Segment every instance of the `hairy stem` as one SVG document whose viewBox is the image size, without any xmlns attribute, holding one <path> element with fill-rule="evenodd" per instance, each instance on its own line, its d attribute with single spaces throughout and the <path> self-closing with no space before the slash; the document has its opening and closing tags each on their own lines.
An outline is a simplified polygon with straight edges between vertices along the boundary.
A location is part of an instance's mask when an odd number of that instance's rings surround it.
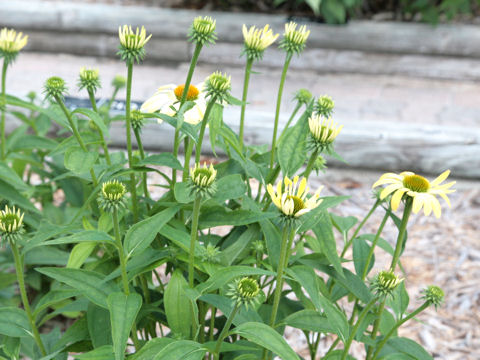
<svg viewBox="0 0 480 360">
<path fill-rule="evenodd" d="M 195 250 L 195 246 L 197 239 L 199 213 L 200 215 L 201 195 L 196 195 L 193 206 L 192 220 L 191 235 L 190 242 L 189 265 L 189 269 L 188 273 L 189 277 L 189 286 L 193 288 L 194 282 L 194 270 Z"/>
<path fill-rule="evenodd" d="M 240 149 L 242 149 L 244 144 L 244 125 L 246 105 L 248 90 L 249 82 L 253 61 L 254 60 L 247 57 L 246 65 L 245 69 L 244 82 L 242 98 L 241 114 L 240 119 L 240 126 L 239 133 L 240 145 Z"/>
<path fill-rule="evenodd" d="M 234 307 L 227 320 L 217 340 L 214 352 L 214 359 L 217 360 L 219 359 L 219 356 L 221 345 L 234 319 L 234 318 L 238 311 L 240 307 L 240 303 L 237 302 Z"/>
<path fill-rule="evenodd" d="M 111 165 L 111 160 L 109 152 L 108 147 L 103 134 L 100 128 L 98 128 L 98 132 L 100 136 L 101 142 L 103 148 L 106 161 L 108 165 Z M 98 111 L 95 98 L 92 90 L 88 90 L 88 93 L 92 107 L 92 108 L 98 115 Z"/>
<path fill-rule="evenodd" d="M 290 62 L 292 58 L 292 53 L 287 53 L 281 77 L 281 79 L 278 91 L 276 107 L 273 135 L 272 138 L 271 154 L 270 163 L 270 169 L 273 169 L 273 166 L 275 158 L 275 152 L 277 136 L 279 118 L 283 91 L 284 85 L 286 78 L 286 76 Z"/>
<path fill-rule="evenodd" d="M 126 98 L 126 133 L 127 147 L 129 168 L 132 169 L 133 167 L 132 143 L 131 136 L 131 92 L 132 84 L 133 62 L 129 62 L 127 65 L 128 68 L 127 73 Z M 137 199 L 136 186 L 136 181 L 134 173 L 130 173 L 130 188 L 132 204 L 133 216 L 134 222 L 137 222 L 139 218 L 138 211 Z"/>
</svg>

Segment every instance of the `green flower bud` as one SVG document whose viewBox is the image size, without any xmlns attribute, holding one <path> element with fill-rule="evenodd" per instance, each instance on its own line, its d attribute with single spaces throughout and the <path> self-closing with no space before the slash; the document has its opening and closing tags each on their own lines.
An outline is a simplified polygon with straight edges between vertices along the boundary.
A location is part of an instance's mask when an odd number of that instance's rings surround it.
<svg viewBox="0 0 480 360">
<path fill-rule="evenodd" d="M 331 97 L 327 95 L 322 95 L 317 101 L 314 107 L 314 111 L 317 115 L 321 115 L 328 118 L 333 114 L 334 105 L 334 101 Z"/>
<path fill-rule="evenodd" d="M 215 264 L 220 262 L 220 260 L 219 256 L 221 252 L 218 247 L 215 246 L 211 244 L 209 244 L 205 247 L 207 248 L 203 248 L 204 253 L 202 255 L 202 259 L 203 261 Z"/>
<path fill-rule="evenodd" d="M 144 114 L 138 110 L 133 110 L 132 109 L 130 121 L 131 119 L 131 125 L 134 130 L 141 130 L 141 129 L 144 125 L 144 119 L 145 121 Z"/>
<path fill-rule="evenodd" d="M 79 76 L 78 84 L 79 90 L 85 89 L 90 92 L 90 91 L 94 93 L 96 92 L 98 88 L 101 88 L 99 73 L 98 69 L 88 69 L 84 67 L 82 67 L 80 71 Z"/>
<path fill-rule="evenodd" d="M 256 280 L 248 277 L 244 277 L 236 281 L 228 287 L 229 289 L 226 295 L 233 299 L 236 303 L 244 306 L 248 309 L 249 306 L 255 306 L 259 301 L 259 297 L 261 290 Z"/>
<path fill-rule="evenodd" d="M 152 35 L 151 34 L 147 37 L 145 28 L 142 26 L 140 30 L 137 26 L 136 31 L 133 31 L 132 27 L 127 25 L 119 26 L 119 38 L 120 44 L 118 54 L 128 65 L 135 62 L 140 63 L 144 59 L 145 55 L 145 51 L 144 46 L 148 42 Z"/>
<path fill-rule="evenodd" d="M 310 101 L 312 97 L 312 95 L 310 91 L 306 89 L 299 89 L 295 94 L 294 99 L 299 103 L 307 105 Z"/>
<path fill-rule="evenodd" d="M 217 101 L 221 103 L 228 98 L 231 87 L 231 77 L 226 74 L 222 74 L 221 72 L 217 71 L 212 74 L 207 78 L 205 86 L 206 88 L 206 97 L 216 97 Z"/>
<path fill-rule="evenodd" d="M 285 30 L 284 35 L 280 43 L 280 48 L 291 54 L 295 53 L 299 54 L 304 50 L 307 39 L 310 33 L 310 31 L 306 29 L 305 25 L 300 26 L 297 31 L 297 24 L 294 22 L 290 22 L 285 25 Z"/>
<path fill-rule="evenodd" d="M 264 254 L 265 250 L 265 246 L 263 241 L 261 240 L 257 240 L 252 242 L 252 246 L 251 247 L 255 254 Z"/>
<path fill-rule="evenodd" d="M 6 206 L 4 210 L 0 211 L 0 246 L 2 241 L 16 242 L 21 236 L 24 232 L 23 225 L 23 220 L 24 214 L 14 207 L 11 209 Z"/>
<path fill-rule="evenodd" d="M 371 290 L 375 293 L 377 297 L 381 297 L 392 296 L 393 292 L 403 280 L 399 277 L 394 274 L 393 271 L 381 271 L 375 276 L 371 282 Z"/>
<path fill-rule="evenodd" d="M 127 80 L 124 76 L 120 75 L 116 75 L 113 79 L 112 81 L 112 85 L 114 88 L 121 89 L 125 87 L 126 85 Z"/>
<path fill-rule="evenodd" d="M 100 206 L 104 211 L 109 212 L 113 212 L 114 209 L 118 210 L 121 208 L 126 208 L 126 200 L 125 196 L 126 192 L 126 188 L 124 184 L 116 180 L 108 181 L 102 184 L 102 189 L 98 197 L 98 201 Z"/>
<path fill-rule="evenodd" d="M 48 78 L 45 83 L 44 88 L 44 93 L 48 99 L 63 99 L 63 98 L 67 91 L 67 88 L 65 82 L 62 78 L 55 76 Z"/>
<path fill-rule="evenodd" d="M 206 164 L 205 162 L 202 168 L 198 163 L 192 168 L 190 168 L 190 185 L 192 193 L 196 193 L 202 196 L 211 196 L 216 192 L 215 180 L 217 172 L 211 164 L 208 168 Z"/>
<path fill-rule="evenodd" d="M 442 305 L 444 300 L 444 294 L 443 290 L 439 287 L 434 285 L 431 285 L 422 291 L 423 294 L 422 299 L 430 305 L 434 305 L 435 309 L 437 309 L 437 307 Z"/>
<path fill-rule="evenodd" d="M 212 17 L 207 16 L 203 17 L 200 16 L 195 18 L 191 26 L 190 31 L 188 37 L 189 37 L 189 41 L 203 45 L 211 43 L 213 44 L 217 40 L 217 36 L 215 32 L 216 26 L 216 21 L 211 18 Z"/>
</svg>

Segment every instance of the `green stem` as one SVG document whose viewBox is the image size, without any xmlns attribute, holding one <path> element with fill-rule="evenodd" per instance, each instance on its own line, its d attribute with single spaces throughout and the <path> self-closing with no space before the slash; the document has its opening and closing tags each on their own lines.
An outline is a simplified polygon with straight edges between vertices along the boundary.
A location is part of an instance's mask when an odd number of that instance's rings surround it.
<svg viewBox="0 0 480 360">
<path fill-rule="evenodd" d="M 101 140 L 101 143 L 103 148 L 106 161 L 108 165 L 111 165 L 111 160 L 109 152 L 108 147 L 103 134 L 99 127 L 98 132 L 100 136 Z M 93 111 L 95 111 L 99 115 L 94 94 L 92 90 L 88 90 L 88 93 L 92 107 Z"/>
<path fill-rule="evenodd" d="M 194 143 L 190 139 L 186 138 L 185 141 L 185 159 L 183 172 L 182 177 L 182 181 L 184 182 L 188 180 L 189 173 L 190 161 L 192 155 Z"/>
<path fill-rule="evenodd" d="M 386 296 L 381 303 L 377 312 L 376 316 L 376 320 L 375 320 L 371 335 L 371 339 L 374 340 L 376 339 L 377 335 L 380 325 L 382 314 L 385 308 L 386 300 Z M 371 356 L 373 351 L 373 347 L 367 346 L 367 352 L 366 359 L 369 359 Z"/>
<path fill-rule="evenodd" d="M 15 243 L 10 242 L 11 248 L 14 256 L 15 266 L 21 297 L 23 305 L 31 326 L 33 332 L 33 336 L 42 354 L 42 356 L 46 356 L 46 351 L 42 341 L 31 310 L 27 295 L 24 278 L 24 267 L 23 262 Z"/>
<path fill-rule="evenodd" d="M 349 349 L 353 340 L 354 339 L 360 325 L 365 317 L 368 313 L 372 306 L 374 306 L 377 300 L 377 298 L 373 298 L 365 307 L 360 314 L 358 318 L 357 322 L 353 328 L 347 341 L 345 344 L 344 350 L 342 355 L 341 360 L 345 360 L 347 358 Z"/>
<path fill-rule="evenodd" d="M 216 96 L 212 96 L 212 97 L 208 103 L 205 112 L 203 120 L 202 119 L 201 127 L 198 140 L 196 147 L 195 159 L 195 163 L 198 164 L 200 160 L 201 152 L 202 145 L 205 132 L 206 126 L 208 122 L 209 115 L 216 101 Z"/>
<path fill-rule="evenodd" d="M 370 263 L 373 257 L 374 251 L 376 247 L 378 241 L 380 237 L 386 223 L 390 215 L 388 211 L 386 211 L 379 228 L 372 242 L 369 253 L 366 260 L 364 268 L 362 274 L 362 280 L 365 280 L 366 276 L 367 276 Z"/>
<path fill-rule="evenodd" d="M 139 130 L 138 128 L 134 129 L 134 133 L 137 143 L 141 159 L 145 159 L 145 154 Z M 142 183 L 144 191 L 144 195 L 147 199 L 151 198 L 148 190 L 147 181 L 147 174 L 144 172 L 142 175 Z M 149 207 L 148 203 L 147 202 L 147 207 Z"/>
<path fill-rule="evenodd" d="M 196 195 L 193 206 L 192 220 L 191 235 L 190 243 L 189 264 L 189 273 L 188 271 L 189 279 L 189 286 L 193 288 L 194 282 L 194 267 L 195 247 L 197 238 L 198 226 L 198 221 L 200 213 L 201 197 L 200 195 Z"/>
<path fill-rule="evenodd" d="M 66 107 L 62 99 L 58 95 L 54 98 L 61 108 L 67 119 L 74 135 L 77 141 L 81 148 L 84 152 L 88 152 L 88 150 L 83 141 L 80 134 L 77 129 L 72 117 L 70 113 Z M 91 167 L 90 172 L 94 186 L 98 185 L 98 181 L 94 172 L 92 168 Z"/>
<path fill-rule="evenodd" d="M 234 318 L 238 311 L 240 307 L 240 303 L 236 302 L 236 303 L 225 324 L 217 340 L 214 352 L 214 358 L 217 360 L 219 359 L 219 356 L 221 345 L 234 319 Z"/>
<path fill-rule="evenodd" d="M 310 158 L 303 176 L 308 180 L 310 174 L 312 170 L 316 160 L 318 156 L 318 149 L 315 149 L 312 154 Z"/>
<path fill-rule="evenodd" d="M 245 69 L 244 82 L 241 111 L 240 124 L 239 134 L 240 144 L 240 149 L 242 149 L 244 144 L 244 125 L 246 105 L 248 90 L 250 76 L 253 63 L 253 59 L 247 57 L 246 65 Z"/>
<path fill-rule="evenodd" d="M 414 317 L 424 310 L 430 305 L 426 302 L 410 314 L 395 324 L 395 325 L 385 336 L 376 347 L 376 350 L 373 356 L 372 360 L 378 359 L 377 358 L 381 350 L 388 340 L 400 326 Z"/>
<path fill-rule="evenodd" d="M 118 211 L 115 207 L 112 214 L 113 219 L 114 231 L 115 239 L 117 247 L 120 264 L 123 289 L 126 296 L 130 295 L 129 283 L 126 268 L 126 259 L 122 242 L 121 238 L 120 231 L 118 216 Z M 136 324 L 134 321 L 131 331 L 131 335 L 134 345 L 134 346 L 137 351 L 141 348 L 137 336 L 137 331 Z"/>
<path fill-rule="evenodd" d="M 214 333 L 215 324 L 216 310 L 217 310 L 215 306 L 212 306 L 211 311 L 211 315 L 209 327 L 209 341 L 213 341 L 214 337 L 213 331 Z"/>
<path fill-rule="evenodd" d="M 127 296 L 130 294 L 128 278 L 126 268 L 126 262 L 124 250 L 121 238 L 119 224 L 118 215 L 118 211 L 115 207 L 112 214 L 113 219 L 114 231 L 115 239 L 116 243 L 120 262 L 121 274 L 124 292 Z"/>
<path fill-rule="evenodd" d="M 133 62 L 126 63 L 128 68 L 127 73 L 126 98 L 126 133 L 127 147 L 129 168 L 132 169 L 133 167 L 132 143 L 131 136 L 131 92 L 132 84 Z M 139 217 L 138 214 L 137 196 L 136 189 L 136 183 L 135 176 L 132 172 L 130 175 L 130 188 L 132 204 L 133 216 L 134 222 L 137 222 Z"/>
<path fill-rule="evenodd" d="M 1 143 L 1 159 L 5 161 L 6 155 L 6 142 L 5 129 L 6 95 L 6 75 L 8 64 L 8 62 L 4 59 L 3 63 L 2 72 L 1 87 L 2 97 L 1 106 L 2 104 L 1 115 L 0 129 L 1 137 L 0 141 Z"/>
<path fill-rule="evenodd" d="M 295 231 L 286 226 L 283 230 L 279 262 L 278 263 L 276 281 L 276 285 L 274 295 L 274 300 L 271 314 L 269 324 L 274 329 L 283 286 L 283 276 L 284 268 L 288 262 L 288 244 L 291 244 Z M 267 357 L 268 351 L 264 349 L 262 359 L 265 360 Z"/>
<path fill-rule="evenodd" d="M 188 73 L 186 79 L 179 107 L 179 110 L 185 102 L 188 92 L 191 81 L 202 47 L 202 43 L 196 43 L 196 45 L 192 57 Z M 174 138 L 174 145 L 173 154 L 177 159 L 179 150 L 180 142 L 180 130 L 176 128 Z M 172 173 L 172 190 L 174 186 L 175 187 L 177 170 L 173 168 Z"/>
<path fill-rule="evenodd" d="M 277 98 L 275 118 L 274 123 L 274 127 L 272 141 L 271 153 L 270 164 L 270 169 L 273 169 L 273 167 L 275 156 L 276 141 L 277 137 L 278 126 L 280 111 L 282 95 L 287 72 L 290 62 L 292 58 L 292 53 L 287 53 L 282 73 Z"/>
<path fill-rule="evenodd" d="M 111 109 L 112 104 L 115 99 L 120 88 L 116 87 L 115 87 L 111 97 L 109 100 L 109 102 L 107 104 L 107 111 L 108 113 Z"/>
<path fill-rule="evenodd" d="M 278 140 L 280 142 L 284 135 L 286 130 L 290 125 L 293 120 L 300 109 L 302 105 L 302 103 L 298 102 L 292 113 L 290 117 L 282 131 Z"/>
<path fill-rule="evenodd" d="M 394 272 L 398 263 L 403 246 L 406 240 L 405 238 L 407 225 L 408 224 L 408 220 L 412 211 L 413 200 L 411 197 L 407 197 L 405 204 L 402 220 L 400 225 L 399 232 L 397 239 L 396 246 L 391 265 L 390 269 Z"/>
<path fill-rule="evenodd" d="M 357 236 L 359 232 L 363 227 L 373 213 L 380 204 L 381 203 L 378 199 L 372 207 L 366 216 L 358 226 L 352 236 L 344 247 L 343 252 L 342 250 L 341 257 L 343 257 L 344 256 L 346 252 L 353 242 L 353 241 Z"/>
</svg>

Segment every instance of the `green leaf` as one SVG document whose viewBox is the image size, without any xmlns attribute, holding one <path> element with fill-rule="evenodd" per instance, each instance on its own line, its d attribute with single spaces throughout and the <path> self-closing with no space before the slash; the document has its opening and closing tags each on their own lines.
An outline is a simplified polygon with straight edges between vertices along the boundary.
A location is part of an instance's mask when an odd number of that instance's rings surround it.
<svg viewBox="0 0 480 360">
<path fill-rule="evenodd" d="M 392 297 L 387 298 L 387 305 L 391 307 L 395 314 L 398 320 L 405 314 L 409 304 L 409 296 L 405 286 L 405 282 L 402 282 L 395 290 Z"/>
<path fill-rule="evenodd" d="M 259 222 L 261 226 L 265 239 L 268 254 L 268 258 L 271 265 L 275 268 L 277 268 L 280 255 L 281 245 L 279 239 L 281 239 L 281 233 L 278 227 L 274 226 L 270 220 L 264 220 Z"/>
<path fill-rule="evenodd" d="M 162 153 L 160 154 L 156 154 L 148 156 L 144 159 L 135 164 L 138 166 L 142 166 L 151 165 L 160 166 L 164 166 L 179 170 L 184 170 L 181 164 L 176 157 L 175 157 L 170 153 Z"/>
<path fill-rule="evenodd" d="M 247 188 L 245 182 L 239 174 L 233 174 L 220 178 L 217 182 L 217 190 L 212 198 L 222 204 L 226 200 L 239 198 L 246 195 Z"/>
<path fill-rule="evenodd" d="M 278 144 L 278 149 L 277 154 L 279 163 L 284 174 L 288 177 L 292 177 L 300 168 L 305 162 L 307 155 L 306 143 L 305 139 L 307 130 L 303 122 L 299 122 L 294 126 L 287 129 L 283 138 L 280 144 Z"/>
<path fill-rule="evenodd" d="M 239 226 L 254 223 L 266 219 L 276 217 L 278 214 L 265 212 L 256 212 L 242 209 L 238 210 L 228 211 L 223 207 L 213 207 L 207 212 L 201 214 L 199 228 L 204 229 L 218 226 L 229 225 Z"/>
<path fill-rule="evenodd" d="M 353 240 L 353 256 L 355 271 L 358 276 L 362 277 L 366 264 L 367 258 L 371 248 L 365 240 L 358 237 Z M 374 255 L 373 255 L 368 268 L 366 274 L 370 271 L 374 264 L 375 260 Z"/>
<path fill-rule="evenodd" d="M 332 264 L 337 272 L 340 274 L 343 274 L 340 257 L 337 252 L 335 237 L 334 236 L 331 221 L 327 211 L 321 211 L 318 215 L 316 224 L 313 229 L 315 235 L 318 242 L 312 250 L 315 252 L 320 252 L 324 254 Z"/>
<path fill-rule="evenodd" d="M 334 226 L 342 233 L 348 233 L 348 231 L 358 222 L 357 218 L 350 216 L 345 217 L 339 216 L 335 214 L 330 214 Z"/>
<path fill-rule="evenodd" d="M 108 242 L 114 244 L 114 242 L 110 235 L 104 232 L 93 230 L 87 230 L 85 231 L 81 231 L 69 236 L 61 237 L 56 239 L 50 240 L 45 241 L 41 243 L 38 243 L 34 246 L 60 245 L 61 244 L 84 243 L 87 242 L 101 243 Z"/>
<path fill-rule="evenodd" d="M 259 237 L 259 233 L 256 227 L 252 226 L 245 231 L 240 235 L 236 241 L 226 248 L 222 250 L 221 254 L 222 264 L 230 266 L 239 256 L 251 242 L 253 240 Z"/>
<path fill-rule="evenodd" d="M 273 329 L 264 323 L 254 322 L 250 322 L 239 325 L 229 333 L 233 334 L 237 334 L 256 344 L 257 344 L 271 351 L 279 356 L 283 360 L 301 360 L 298 356 L 286 342 L 284 338 Z"/>
<path fill-rule="evenodd" d="M 32 333 L 29 321 L 26 312 L 18 308 L 12 307 L 2 307 L 0 310 L 0 334 L 12 337 L 30 337 Z"/>
<path fill-rule="evenodd" d="M 304 330 L 309 331 L 321 333 L 336 333 L 335 327 L 331 323 L 331 322 L 323 312 L 323 314 L 315 310 L 302 310 L 292 314 L 288 316 L 282 321 L 280 325 L 285 325 Z"/>
<path fill-rule="evenodd" d="M 109 294 L 118 291 L 118 287 L 110 283 L 104 282 L 104 275 L 95 272 L 79 269 L 60 268 L 50 267 L 46 267 L 42 268 L 36 268 L 37 271 L 56 280 L 66 284 L 78 290 L 91 301 L 101 307 L 107 308 L 107 298 Z"/>
<path fill-rule="evenodd" d="M 171 338 L 164 337 L 162 338 L 155 338 L 149 341 L 137 352 L 127 359 L 132 360 L 150 360 L 154 358 L 163 348 L 169 344 L 175 341 L 175 340 Z"/>
<path fill-rule="evenodd" d="M 0 172 L 2 180 L 6 181 L 9 184 L 19 191 L 23 191 L 22 192 L 31 190 L 31 187 L 24 182 L 17 174 L 15 171 L 5 164 L 1 162 L 0 163 Z"/>
<path fill-rule="evenodd" d="M 169 326 L 173 333 L 185 337 L 189 337 L 191 333 L 192 315 L 190 301 L 187 297 L 185 289 L 188 285 L 180 270 L 176 270 L 173 274 L 165 290 L 164 300 L 165 312 Z"/>
<path fill-rule="evenodd" d="M 95 349 L 86 353 L 78 355 L 74 355 L 74 358 L 80 360 L 113 360 L 114 356 L 113 349 L 111 345 L 105 345 L 103 346 Z"/>
<path fill-rule="evenodd" d="M 134 253 L 138 253 L 144 250 L 149 246 L 163 226 L 172 219 L 177 212 L 180 206 L 174 206 L 164 210 L 153 216 L 139 222 L 132 226 L 126 233 L 124 243 L 125 250 L 127 257 L 131 257 Z"/>
<path fill-rule="evenodd" d="M 208 350 L 202 346 L 203 345 L 196 342 L 186 340 L 179 340 L 169 344 L 154 357 L 153 360 L 202 360 Z"/>
<path fill-rule="evenodd" d="M 24 209 L 25 210 L 29 210 L 34 212 L 39 214 L 39 212 L 31 202 L 26 198 L 18 191 L 14 187 L 0 179 L 0 199 L 8 199 L 12 203 Z"/>
<path fill-rule="evenodd" d="M 399 337 L 397 338 L 392 338 L 388 340 L 385 346 L 379 354 L 379 359 L 389 353 L 395 352 L 404 354 L 410 356 L 414 359 L 419 360 L 433 360 L 432 356 L 427 352 L 418 344 L 412 340 L 407 338 Z"/>
<path fill-rule="evenodd" d="M 69 170 L 76 174 L 82 174 L 88 172 L 92 168 L 96 161 L 98 157 L 98 152 L 87 152 L 83 150 L 79 147 L 71 147 L 66 150 L 64 158 L 64 166 Z"/>
<path fill-rule="evenodd" d="M 36 149 L 51 150 L 55 149 L 58 145 L 56 141 L 51 139 L 39 136 L 33 135 L 25 135 L 21 137 L 21 141 L 17 141 L 10 145 L 10 149 L 15 152 L 22 150 L 34 150 Z"/>
<path fill-rule="evenodd" d="M 70 344 L 76 343 L 80 341 L 89 340 L 89 334 L 88 330 L 87 321 L 85 317 L 81 317 L 66 330 L 59 341 L 55 343 L 54 349 L 61 349 L 66 346 Z"/>
<path fill-rule="evenodd" d="M 106 309 L 98 306 L 92 303 L 89 303 L 86 313 L 88 329 L 93 346 L 97 348 L 107 345 L 113 345 L 111 323 L 110 316 L 110 312 Z"/>
<path fill-rule="evenodd" d="M 75 245 L 72 249 L 66 267 L 69 268 L 75 268 L 77 269 L 81 267 L 93 251 L 98 244 L 94 242 L 83 242 Z"/>
<path fill-rule="evenodd" d="M 87 117 L 95 123 L 95 124 L 100 130 L 105 138 L 109 138 L 109 133 L 108 129 L 103 120 L 98 113 L 90 109 L 86 108 L 76 108 L 72 113 L 72 115 L 78 113 L 83 115 Z"/>
<path fill-rule="evenodd" d="M 185 204 L 191 203 L 195 200 L 195 195 L 191 190 L 188 183 L 186 182 L 180 182 L 175 184 L 174 188 L 174 192 L 175 200 L 180 203 Z"/>
<path fill-rule="evenodd" d="M 326 298 L 321 295 L 316 278 L 317 276 L 312 268 L 305 266 L 295 266 L 287 270 L 301 285 L 307 292 L 318 311 L 324 311 L 333 328 L 336 329 L 333 332 L 340 336 L 344 342 L 348 338 L 350 329 L 348 321 L 344 313 L 339 310 Z"/>
<path fill-rule="evenodd" d="M 313 10 L 314 14 L 318 16 L 320 13 L 320 5 L 322 1 L 323 0 L 305 0 L 305 1 L 310 7 Z"/>
<path fill-rule="evenodd" d="M 108 308 L 110 312 L 110 316 L 112 332 L 112 337 L 115 356 L 115 360 L 122 360 L 125 356 L 125 351 L 130 332 L 140 309 L 142 304 L 142 297 L 136 293 L 132 293 L 127 296 L 123 293 L 117 292 L 109 295 L 107 300 Z"/>
</svg>

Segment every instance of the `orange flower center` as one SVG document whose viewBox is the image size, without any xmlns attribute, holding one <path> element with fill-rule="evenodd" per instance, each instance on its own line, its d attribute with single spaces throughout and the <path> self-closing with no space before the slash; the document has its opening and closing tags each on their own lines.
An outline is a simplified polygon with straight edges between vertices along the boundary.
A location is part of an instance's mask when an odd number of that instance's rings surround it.
<svg viewBox="0 0 480 360">
<path fill-rule="evenodd" d="M 187 90 L 186 100 L 189 101 L 193 101 L 197 99 L 199 94 L 199 91 L 197 87 L 193 85 L 189 85 L 188 92 Z M 177 99 L 177 100 L 181 101 L 182 95 L 184 91 L 185 85 L 186 84 L 183 84 L 178 86 L 174 89 L 174 93 Z"/>
</svg>

